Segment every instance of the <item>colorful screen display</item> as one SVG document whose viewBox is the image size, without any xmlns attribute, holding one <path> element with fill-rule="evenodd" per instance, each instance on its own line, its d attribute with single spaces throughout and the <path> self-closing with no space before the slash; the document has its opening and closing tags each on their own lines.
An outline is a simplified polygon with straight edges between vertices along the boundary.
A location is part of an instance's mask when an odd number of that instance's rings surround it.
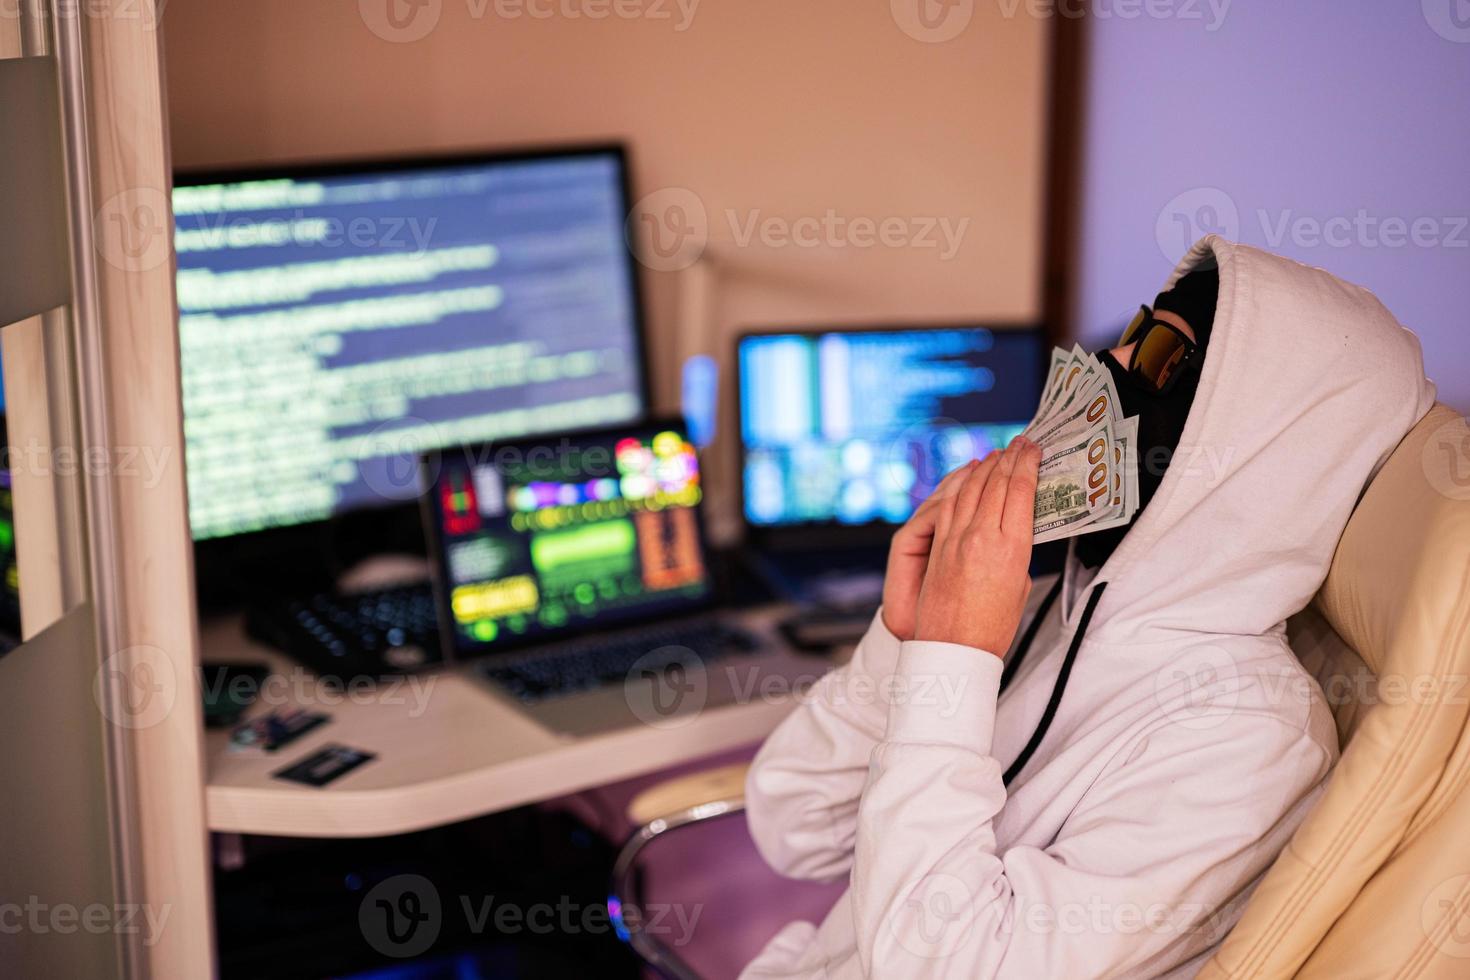
<svg viewBox="0 0 1470 980">
<path fill-rule="evenodd" d="M 657 615 L 702 604 L 711 596 L 697 509 L 703 494 L 695 447 L 678 427 L 654 427 L 449 450 L 425 457 L 428 518 L 435 540 L 442 602 L 447 608 L 458 649 L 467 651 L 512 646 L 518 641 L 607 622 Z"/>
<path fill-rule="evenodd" d="M 19 580 L 15 543 L 15 524 L 10 469 L 0 469 L 0 653 L 4 653 L 19 643 L 21 634 Z M 0 437 L 3 437 L 3 427 L 0 427 Z"/>
<path fill-rule="evenodd" d="M 1028 423 L 1038 401 L 1043 370 L 1040 331 L 949 328 L 795 333 L 746 336 L 738 345 L 744 512 L 750 525 L 769 527 L 821 524 L 902 523 L 952 468 L 1006 444 Z"/>
</svg>

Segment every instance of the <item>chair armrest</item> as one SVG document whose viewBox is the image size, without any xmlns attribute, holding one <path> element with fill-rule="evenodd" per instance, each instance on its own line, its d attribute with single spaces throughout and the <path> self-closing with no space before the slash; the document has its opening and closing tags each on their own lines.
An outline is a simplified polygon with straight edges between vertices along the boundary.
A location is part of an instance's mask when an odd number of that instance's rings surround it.
<svg viewBox="0 0 1470 980">
<path fill-rule="evenodd" d="M 628 805 L 628 816 L 638 827 L 624 845 L 615 862 L 609 890 L 608 909 L 617 934 L 650 966 L 668 980 L 699 980 L 698 975 L 660 939 L 644 930 L 641 895 L 636 880 L 637 859 L 645 847 L 657 838 L 686 826 L 744 811 L 744 783 L 749 763 L 740 763 L 707 770 L 666 781 L 640 793 Z"/>
<path fill-rule="evenodd" d="M 742 762 L 689 774 L 662 782 L 641 792 L 628 804 L 627 815 L 632 824 L 642 826 L 696 807 L 722 801 L 743 800 L 745 779 L 750 764 Z"/>
</svg>

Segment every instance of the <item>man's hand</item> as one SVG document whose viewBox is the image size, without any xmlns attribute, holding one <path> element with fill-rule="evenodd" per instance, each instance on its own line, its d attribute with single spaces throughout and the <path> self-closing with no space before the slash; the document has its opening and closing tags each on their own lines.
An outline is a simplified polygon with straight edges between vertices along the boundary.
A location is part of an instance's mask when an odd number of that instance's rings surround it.
<svg viewBox="0 0 1470 980">
<path fill-rule="evenodd" d="M 978 464 L 979 460 L 973 460 L 944 477 L 929 497 L 920 505 L 892 539 L 884 581 L 882 614 L 884 623 L 892 634 L 900 640 L 913 640 L 919 595 L 928 563 L 938 515 L 944 500 L 957 492 L 964 479 Z"/>
<path fill-rule="evenodd" d="M 935 514 L 931 549 L 918 602 L 913 638 L 963 644 L 1004 657 L 1018 628 L 1029 589 L 1028 567 L 1032 548 L 1034 508 L 1040 447 L 1018 437 L 1004 452 L 994 452 L 967 471 L 957 491 L 946 495 Z"/>
</svg>

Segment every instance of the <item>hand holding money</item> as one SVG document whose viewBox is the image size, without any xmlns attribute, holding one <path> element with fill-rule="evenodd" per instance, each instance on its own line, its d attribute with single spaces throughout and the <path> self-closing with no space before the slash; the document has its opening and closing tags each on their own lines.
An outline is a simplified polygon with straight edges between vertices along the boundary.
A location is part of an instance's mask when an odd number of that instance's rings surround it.
<svg viewBox="0 0 1470 980">
<path fill-rule="evenodd" d="M 983 461 L 960 468 L 961 481 L 932 498 L 938 501 L 930 552 L 916 608 L 914 638 L 960 644 L 1001 656 L 1009 648 L 1023 611 L 1030 584 L 1027 572 L 1032 549 L 1031 523 L 1040 456 L 1039 447 L 1018 437 L 1005 451 L 991 453 Z"/>
<path fill-rule="evenodd" d="M 897 639 L 904 641 L 914 638 L 916 607 L 929 563 L 934 538 L 939 518 L 949 500 L 956 495 L 970 473 L 980 464 L 980 460 L 973 460 L 948 474 L 892 538 L 883 586 L 882 613 L 884 624 Z"/>
<path fill-rule="evenodd" d="M 1034 543 L 1042 543 L 1118 526 L 1130 522 L 1137 510 L 1137 416 L 1125 418 L 1110 372 L 1094 356 L 1075 345 L 1071 351 L 1054 350 L 1037 413 L 1022 434 L 1041 448 L 1033 527 Z"/>
<path fill-rule="evenodd" d="M 1001 577 L 1003 582 L 1023 582 L 1031 545 L 1118 526 L 1131 520 L 1137 509 L 1137 417 L 1123 418 L 1112 376 L 1095 358 L 1076 347 L 1070 352 L 1054 350 L 1038 412 L 1021 434 L 1034 445 L 1027 454 L 1026 504 L 1032 515 L 1032 539 L 1023 550 L 1007 545 L 1004 555 L 970 556 L 988 569 L 994 561 L 1020 562 L 1020 572 Z M 997 639 L 1005 624 L 1000 622 L 994 636 L 975 637 L 963 625 L 1010 619 L 1009 599 L 1002 599 L 984 615 L 962 605 L 988 592 L 941 587 L 939 583 L 957 584 L 979 572 L 954 557 L 939 562 L 935 547 L 949 536 L 963 487 L 980 488 L 1004 454 L 994 452 L 984 461 L 973 461 L 949 474 L 893 538 L 884 586 L 883 621 L 899 640 L 964 634 L 959 642 L 1004 652 L 1010 642 Z M 921 605 L 928 608 L 927 625 L 919 622 Z M 1013 590 L 1001 588 L 996 593 L 1008 597 Z M 1034 491 L 1029 472 L 1036 465 Z M 966 497 L 966 513 L 976 503 Z"/>
</svg>

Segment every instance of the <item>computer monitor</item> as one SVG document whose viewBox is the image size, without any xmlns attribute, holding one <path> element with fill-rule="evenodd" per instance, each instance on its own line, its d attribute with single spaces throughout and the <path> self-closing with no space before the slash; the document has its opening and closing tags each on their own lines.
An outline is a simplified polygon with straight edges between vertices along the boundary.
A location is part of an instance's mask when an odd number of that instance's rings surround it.
<svg viewBox="0 0 1470 980">
<path fill-rule="evenodd" d="M 624 153 L 616 146 L 540 152 L 280 167 L 245 172 L 180 174 L 174 191 L 184 428 L 191 529 L 196 542 L 250 535 L 416 500 L 418 454 L 428 448 L 642 418 L 647 407 L 638 283 L 624 233 L 628 202 Z"/>
<path fill-rule="evenodd" d="M 1023 429 L 1037 407 L 1044 370 L 1042 333 L 1035 328 L 932 327 L 928 328 L 809 330 L 745 334 L 737 343 L 743 509 L 747 528 L 757 537 L 787 529 L 872 527 L 880 530 L 905 521 L 947 471 L 1004 444 Z"/>
<path fill-rule="evenodd" d="M 603 626 L 690 612 L 709 606 L 713 597 L 700 516 L 702 485 L 696 451 L 680 422 L 655 422 L 484 445 L 451 448 L 425 454 L 423 508 L 447 657 L 488 653 Z"/>
</svg>

